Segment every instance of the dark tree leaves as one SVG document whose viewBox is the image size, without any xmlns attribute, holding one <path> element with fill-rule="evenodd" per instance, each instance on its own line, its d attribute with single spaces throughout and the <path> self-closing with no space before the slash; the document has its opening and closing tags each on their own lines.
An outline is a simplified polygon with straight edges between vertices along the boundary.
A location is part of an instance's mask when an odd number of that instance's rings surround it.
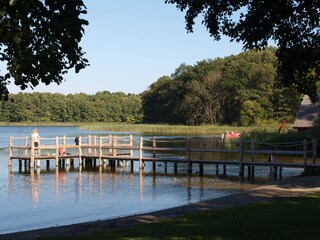
<svg viewBox="0 0 320 240">
<path fill-rule="evenodd" d="M 319 70 L 320 62 L 320 0 L 282 0 L 271 1 L 259 0 L 254 1 L 242 0 L 232 0 L 228 1 L 220 0 L 165 0 L 165 3 L 175 4 L 179 10 L 185 11 L 186 29 L 192 33 L 196 17 L 202 15 L 203 19 L 203 23 L 207 28 L 211 36 L 216 40 L 220 40 L 221 34 L 230 37 L 232 41 L 242 42 L 245 50 L 252 49 L 260 49 L 266 47 L 270 40 L 274 41 L 279 47 L 277 55 L 279 61 L 278 70 L 281 75 L 281 82 L 285 85 L 293 85 L 299 92 L 308 94 L 315 101 L 315 96 L 317 92 L 315 83 L 320 80 Z"/>
<path fill-rule="evenodd" d="M 89 23 L 80 17 L 86 13 L 86 8 L 82 0 L 7 0 L 0 3 L 0 61 L 4 62 L 7 66 L 7 72 L 0 72 L 0 98 L 6 98 L 8 93 L 7 86 L 13 78 L 14 83 L 23 90 L 29 87 L 33 88 L 41 82 L 47 85 L 53 82 L 60 84 L 63 79 L 62 75 L 68 72 L 69 69 L 75 68 L 77 72 L 88 65 L 88 61 L 83 57 L 84 53 L 79 44 L 84 33 L 84 26 Z"/>
</svg>

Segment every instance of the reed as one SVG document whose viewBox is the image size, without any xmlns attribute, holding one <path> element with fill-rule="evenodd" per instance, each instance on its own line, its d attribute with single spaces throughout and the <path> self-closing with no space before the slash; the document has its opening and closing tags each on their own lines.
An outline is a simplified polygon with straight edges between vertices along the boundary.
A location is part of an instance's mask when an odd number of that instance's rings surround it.
<svg viewBox="0 0 320 240">
<path fill-rule="evenodd" d="M 263 130 L 267 132 L 277 131 L 277 126 L 274 124 L 268 124 L 260 126 L 241 127 L 237 126 L 225 125 L 207 125 L 193 126 L 177 125 L 155 124 L 138 124 L 116 123 L 81 123 L 80 128 L 86 130 L 112 131 L 130 132 L 134 132 L 158 134 L 164 134 L 171 135 L 175 134 L 184 135 L 217 135 L 230 131 L 239 132 L 243 134 L 247 134 L 253 131 Z"/>
</svg>

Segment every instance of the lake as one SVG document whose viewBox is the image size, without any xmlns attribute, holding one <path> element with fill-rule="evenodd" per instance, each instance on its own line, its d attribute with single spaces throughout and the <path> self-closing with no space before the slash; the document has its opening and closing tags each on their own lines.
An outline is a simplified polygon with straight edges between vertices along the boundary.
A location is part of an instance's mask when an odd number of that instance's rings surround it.
<svg viewBox="0 0 320 240">
<path fill-rule="evenodd" d="M 42 165 L 40 170 L 28 172 L 19 172 L 18 161 L 13 161 L 12 172 L 8 167 L 8 152 L 9 136 L 20 137 L 30 136 L 34 127 L 0 127 L 0 200 L 1 204 L 0 225 L 0 234 L 48 227 L 65 225 L 90 221 L 108 219 L 159 210 L 224 196 L 245 190 L 267 181 L 267 177 L 261 177 L 254 183 L 247 181 L 240 181 L 237 175 L 238 171 L 228 171 L 228 176 L 214 176 L 215 171 L 213 166 L 205 167 L 209 173 L 201 177 L 196 174 L 188 175 L 183 166 L 179 169 L 178 174 L 174 174 L 173 167 L 168 166 L 168 170 L 164 171 L 160 163 L 157 167 L 157 173 L 152 173 L 152 163 L 146 163 L 145 169 L 141 172 L 136 165 L 132 174 L 129 166 L 117 168 L 115 172 L 110 169 L 79 167 L 77 162 L 73 168 L 56 170 L 53 165 L 49 171 Z M 83 131 L 76 127 L 39 127 L 38 130 L 41 137 L 48 138 L 65 135 L 71 137 L 93 135 L 107 135 L 111 134 L 126 135 L 132 134 L 137 138 L 142 135 L 138 133 L 118 133 L 103 131 Z M 299 170 L 286 171 L 284 177 L 301 174 Z M 262 170 L 256 169 L 257 175 L 266 176 Z"/>
</svg>

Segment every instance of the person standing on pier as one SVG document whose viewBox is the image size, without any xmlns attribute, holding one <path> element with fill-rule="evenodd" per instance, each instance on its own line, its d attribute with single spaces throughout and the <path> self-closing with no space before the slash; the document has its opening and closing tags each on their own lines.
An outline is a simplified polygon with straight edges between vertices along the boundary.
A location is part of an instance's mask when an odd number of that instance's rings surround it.
<svg viewBox="0 0 320 240">
<path fill-rule="evenodd" d="M 39 146 L 40 134 L 39 136 L 38 131 L 36 127 L 32 132 L 31 137 L 32 142 L 34 143 L 34 147 L 38 148 L 37 147 Z M 38 155 L 38 150 L 35 151 L 36 155 Z"/>
</svg>

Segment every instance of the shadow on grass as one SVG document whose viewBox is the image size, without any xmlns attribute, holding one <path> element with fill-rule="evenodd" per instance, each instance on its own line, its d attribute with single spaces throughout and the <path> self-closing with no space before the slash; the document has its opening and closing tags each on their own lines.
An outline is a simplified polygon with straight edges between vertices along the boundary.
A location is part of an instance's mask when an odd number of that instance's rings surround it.
<svg viewBox="0 0 320 240">
<path fill-rule="evenodd" d="M 263 202 L 251 204 L 241 207 L 237 207 L 225 209 L 208 211 L 191 214 L 184 217 L 180 217 L 154 223 L 144 224 L 133 227 L 97 233 L 89 235 L 73 238 L 62 238 L 71 240 L 94 239 L 138 239 L 142 240 L 157 239 L 181 240 L 186 239 L 192 239 L 199 240 L 208 239 L 223 240 L 246 239 L 258 239 L 262 240 L 277 239 L 317 239 L 320 235 L 320 221 L 318 220 L 320 215 L 320 193 L 308 196 L 282 199 L 270 202 Z M 63 239 L 61 238 L 49 238 L 52 239 Z"/>
</svg>

